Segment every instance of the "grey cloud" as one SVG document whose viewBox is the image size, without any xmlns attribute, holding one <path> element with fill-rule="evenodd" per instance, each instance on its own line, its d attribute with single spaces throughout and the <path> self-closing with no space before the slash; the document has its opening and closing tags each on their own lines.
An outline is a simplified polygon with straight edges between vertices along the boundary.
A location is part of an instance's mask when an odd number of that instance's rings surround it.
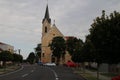
<svg viewBox="0 0 120 80">
<path fill-rule="evenodd" d="M 13 44 L 16 48 L 22 48 L 23 50 L 24 56 L 25 56 L 35 47 L 37 43 L 40 43 L 41 39 L 42 23 L 41 23 L 45 13 L 45 10 L 47 2 L 46 0 L 0 0 L 0 41 L 4 41 L 7 43 Z M 86 35 L 89 34 L 89 31 L 88 31 L 93 21 L 96 17 L 101 15 L 101 12 L 103 9 L 106 10 L 107 15 L 115 10 L 120 11 L 120 0 L 78 0 L 50 0 L 48 1 L 50 16 L 53 22 L 54 18 L 56 21 L 56 25 L 65 36 L 75 36 L 84 40 Z"/>
</svg>

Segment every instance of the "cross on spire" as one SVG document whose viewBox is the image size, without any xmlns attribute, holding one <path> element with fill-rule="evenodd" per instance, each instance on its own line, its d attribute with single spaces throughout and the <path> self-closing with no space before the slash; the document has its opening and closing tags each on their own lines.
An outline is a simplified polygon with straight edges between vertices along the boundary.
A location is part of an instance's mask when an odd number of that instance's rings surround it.
<svg viewBox="0 0 120 80">
<path fill-rule="evenodd" d="M 55 19 L 53 22 L 53 26 L 55 26 Z"/>
</svg>

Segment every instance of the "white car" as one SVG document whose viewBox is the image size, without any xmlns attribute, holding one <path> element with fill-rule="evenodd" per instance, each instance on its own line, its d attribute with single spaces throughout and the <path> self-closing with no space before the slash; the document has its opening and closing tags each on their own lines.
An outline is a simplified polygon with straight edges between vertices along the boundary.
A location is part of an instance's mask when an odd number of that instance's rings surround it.
<svg viewBox="0 0 120 80">
<path fill-rule="evenodd" d="M 56 66 L 56 64 L 54 63 L 46 63 L 43 65 L 48 66 Z"/>
</svg>

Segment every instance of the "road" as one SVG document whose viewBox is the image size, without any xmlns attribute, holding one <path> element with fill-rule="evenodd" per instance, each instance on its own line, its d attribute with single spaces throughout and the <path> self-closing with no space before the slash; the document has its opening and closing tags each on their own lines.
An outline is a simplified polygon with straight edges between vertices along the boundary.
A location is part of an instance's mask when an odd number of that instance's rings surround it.
<svg viewBox="0 0 120 80">
<path fill-rule="evenodd" d="M 83 78 L 73 73 L 73 71 L 69 68 L 60 66 L 50 67 L 36 65 L 32 65 L 26 64 L 28 65 L 23 65 L 23 67 L 19 70 L 8 74 L 0 75 L 0 80 L 83 80 L 85 79 L 81 79 Z"/>
</svg>

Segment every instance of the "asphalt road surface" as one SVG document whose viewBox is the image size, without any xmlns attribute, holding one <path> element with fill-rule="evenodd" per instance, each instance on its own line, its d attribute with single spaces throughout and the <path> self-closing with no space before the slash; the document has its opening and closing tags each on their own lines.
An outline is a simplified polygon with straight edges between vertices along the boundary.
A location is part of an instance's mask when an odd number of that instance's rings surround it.
<svg viewBox="0 0 120 80">
<path fill-rule="evenodd" d="M 23 67 L 21 69 L 14 72 L 2 75 L 0 75 L 0 80 L 84 80 L 83 78 L 78 75 L 74 74 L 72 70 L 69 68 L 60 66 L 50 67 L 45 66 L 33 65 L 25 64 L 27 65 L 23 65 Z"/>
</svg>

